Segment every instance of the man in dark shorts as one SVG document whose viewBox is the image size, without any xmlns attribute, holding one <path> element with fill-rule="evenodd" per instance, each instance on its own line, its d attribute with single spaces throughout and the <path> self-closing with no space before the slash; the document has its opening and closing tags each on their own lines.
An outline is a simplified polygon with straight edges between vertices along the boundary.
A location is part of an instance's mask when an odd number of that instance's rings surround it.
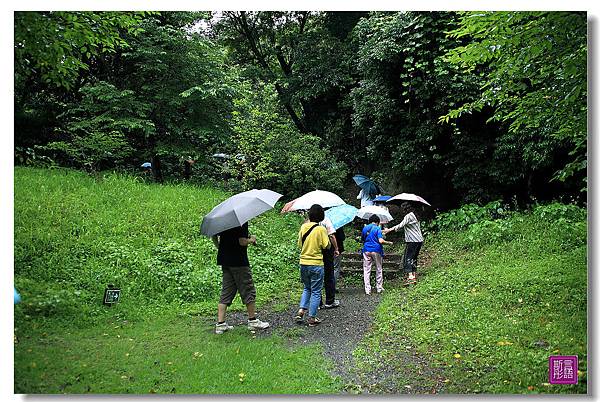
<svg viewBox="0 0 600 402">
<path fill-rule="evenodd" d="M 222 266 L 223 275 L 221 296 L 218 306 L 218 321 L 215 328 L 215 333 L 220 334 L 234 328 L 225 322 L 225 316 L 227 308 L 232 302 L 238 291 L 243 302 L 246 306 L 248 314 L 248 330 L 264 329 L 269 327 L 269 323 L 259 320 L 256 316 L 256 309 L 255 304 L 256 290 L 253 281 L 247 254 L 247 246 L 251 244 L 257 245 L 255 235 L 249 236 L 248 224 L 244 223 L 241 227 L 232 228 L 220 233 L 212 238 L 214 243 L 218 247 L 217 264 Z"/>
</svg>

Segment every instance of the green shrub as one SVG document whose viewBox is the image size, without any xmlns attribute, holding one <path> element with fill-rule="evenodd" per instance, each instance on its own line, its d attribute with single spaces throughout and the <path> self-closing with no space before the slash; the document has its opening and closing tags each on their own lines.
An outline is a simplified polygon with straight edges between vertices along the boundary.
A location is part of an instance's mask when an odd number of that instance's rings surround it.
<svg viewBox="0 0 600 402">
<path fill-rule="evenodd" d="M 483 207 L 476 204 L 467 204 L 458 209 L 439 214 L 432 222 L 430 227 L 435 230 L 460 230 L 466 228 L 471 225 L 482 221 L 495 219 L 504 217 L 509 215 L 509 211 L 507 207 L 502 205 L 500 199 L 487 204 Z"/>
<path fill-rule="evenodd" d="M 556 202 L 545 205 L 537 205 L 533 211 L 534 215 L 543 220 L 550 221 L 548 222 L 563 223 L 572 222 L 585 220 L 587 217 L 587 213 L 586 209 L 580 207 L 572 204 L 564 204 Z"/>
</svg>

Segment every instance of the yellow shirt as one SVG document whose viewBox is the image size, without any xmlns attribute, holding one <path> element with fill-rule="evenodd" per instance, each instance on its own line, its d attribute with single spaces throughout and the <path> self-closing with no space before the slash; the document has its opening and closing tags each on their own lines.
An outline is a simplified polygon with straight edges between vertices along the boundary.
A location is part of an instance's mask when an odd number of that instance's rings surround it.
<svg viewBox="0 0 600 402">
<path fill-rule="evenodd" d="M 326 229 L 314 222 L 307 222 L 302 225 L 299 232 L 298 241 L 298 245 L 301 249 L 300 258 L 300 264 L 302 265 L 323 266 L 323 260 L 322 249 L 327 248 L 329 244 L 329 241 Z M 307 231 L 314 225 L 319 225 L 313 229 L 302 245 L 302 238 Z"/>
</svg>

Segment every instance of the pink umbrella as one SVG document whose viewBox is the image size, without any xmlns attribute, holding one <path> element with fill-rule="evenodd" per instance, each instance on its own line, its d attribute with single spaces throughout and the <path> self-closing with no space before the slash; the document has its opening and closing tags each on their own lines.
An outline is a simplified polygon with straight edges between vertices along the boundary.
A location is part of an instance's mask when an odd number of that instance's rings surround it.
<svg viewBox="0 0 600 402">
<path fill-rule="evenodd" d="M 414 194 L 408 193 L 401 193 L 389 199 L 387 202 L 392 202 L 396 200 L 401 201 L 414 201 L 423 203 L 429 206 L 432 206 L 426 200 L 421 197 Z"/>
</svg>

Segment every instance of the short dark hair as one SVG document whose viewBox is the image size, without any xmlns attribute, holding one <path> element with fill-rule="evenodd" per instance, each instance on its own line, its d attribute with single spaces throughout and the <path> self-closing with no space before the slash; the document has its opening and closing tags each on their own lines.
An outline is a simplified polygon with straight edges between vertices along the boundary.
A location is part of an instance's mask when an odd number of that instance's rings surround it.
<svg viewBox="0 0 600 402">
<path fill-rule="evenodd" d="M 318 204 L 313 204 L 310 208 L 308 212 L 309 221 L 317 223 L 323 221 L 325 217 L 324 210 L 322 206 Z"/>
<path fill-rule="evenodd" d="M 400 205 L 401 211 L 401 213 L 406 214 L 411 213 L 409 212 L 414 212 L 414 208 L 412 204 L 410 202 L 406 201 Z"/>
<path fill-rule="evenodd" d="M 374 223 L 379 224 L 380 222 L 380 217 L 378 215 L 374 214 L 369 217 L 369 223 Z"/>
</svg>

